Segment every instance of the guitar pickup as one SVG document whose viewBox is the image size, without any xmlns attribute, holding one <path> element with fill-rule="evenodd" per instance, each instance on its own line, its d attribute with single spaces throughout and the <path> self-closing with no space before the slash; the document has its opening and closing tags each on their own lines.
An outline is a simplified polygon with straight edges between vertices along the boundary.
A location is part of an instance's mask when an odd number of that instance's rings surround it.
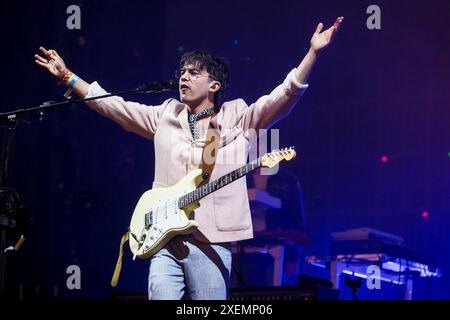
<svg viewBox="0 0 450 320">
<path fill-rule="evenodd" d="M 151 210 L 150 212 L 145 214 L 145 226 L 146 228 L 150 228 L 153 224 L 153 213 Z"/>
</svg>

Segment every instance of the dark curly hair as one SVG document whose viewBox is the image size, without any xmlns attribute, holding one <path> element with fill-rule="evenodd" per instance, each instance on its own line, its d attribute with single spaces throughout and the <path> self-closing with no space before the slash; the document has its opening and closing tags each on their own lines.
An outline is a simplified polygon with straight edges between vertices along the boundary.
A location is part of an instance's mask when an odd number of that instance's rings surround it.
<svg viewBox="0 0 450 320">
<path fill-rule="evenodd" d="M 202 70 L 206 69 L 206 70 L 213 79 L 221 83 L 221 88 L 215 93 L 214 98 L 214 109 L 217 113 L 220 110 L 221 102 L 224 92 L 227 88 L 229 79 L 228 66 L 226 60 L 223 58 L 206 51 L 194 51 L 185 53 L 181 58 L 180 63 L 180 68 L 188 64 L 192 64 L 196 66 Z"/>
</svg>

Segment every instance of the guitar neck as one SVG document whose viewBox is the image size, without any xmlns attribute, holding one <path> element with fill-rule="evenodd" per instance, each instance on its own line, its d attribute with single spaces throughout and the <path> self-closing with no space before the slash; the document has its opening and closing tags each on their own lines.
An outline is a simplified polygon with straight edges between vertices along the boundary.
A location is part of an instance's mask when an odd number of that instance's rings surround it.
<svg viewBox="0 0 450 320">
<path fill-rule="evenodd" d="M 193 191 L 186 194 L 180 197 L 178 203 L 179 208 L 182 208 L 197 201 L 236 180 L 242 177 L 260 167 L 261 163 L 260 158 L 243 166 L 224 175 L 217 179 L 207 183 L 199 187 Z"/>
</svg>

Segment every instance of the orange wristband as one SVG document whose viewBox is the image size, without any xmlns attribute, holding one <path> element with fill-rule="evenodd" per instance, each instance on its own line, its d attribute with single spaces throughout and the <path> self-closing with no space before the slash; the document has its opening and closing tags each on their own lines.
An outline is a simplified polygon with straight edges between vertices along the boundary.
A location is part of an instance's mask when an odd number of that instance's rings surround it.
<svg viewBox="0 0 450 320">
<path fill-rule="evenodd" d="M 73 74 L 73 72 L 71 72 L 67 67 L 64 71 L 64 75 L 62 79 L 66 84 L 70 78 Z"/>
</svg>

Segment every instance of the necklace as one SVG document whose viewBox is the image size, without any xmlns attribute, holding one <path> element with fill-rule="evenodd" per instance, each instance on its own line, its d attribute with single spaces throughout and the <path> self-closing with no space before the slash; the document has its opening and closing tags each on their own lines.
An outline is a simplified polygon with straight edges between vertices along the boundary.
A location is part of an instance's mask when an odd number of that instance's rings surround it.
<svg viewBox="0 0 450 320">
<path fill-rule="evenodd" d="M 205 109 L 200 112 L 201 113 L 193 114 L 189 114 L 188 117 L 188 121 L 189 125 L 192 135 L 194 141 L 199 139 L 200 135 L 200 130 L 197 126 L 197 122 L 201 119 L 205 118 L 214 114 L 214 109 L 212 106 L 211 108 Z"/>
</svg>

